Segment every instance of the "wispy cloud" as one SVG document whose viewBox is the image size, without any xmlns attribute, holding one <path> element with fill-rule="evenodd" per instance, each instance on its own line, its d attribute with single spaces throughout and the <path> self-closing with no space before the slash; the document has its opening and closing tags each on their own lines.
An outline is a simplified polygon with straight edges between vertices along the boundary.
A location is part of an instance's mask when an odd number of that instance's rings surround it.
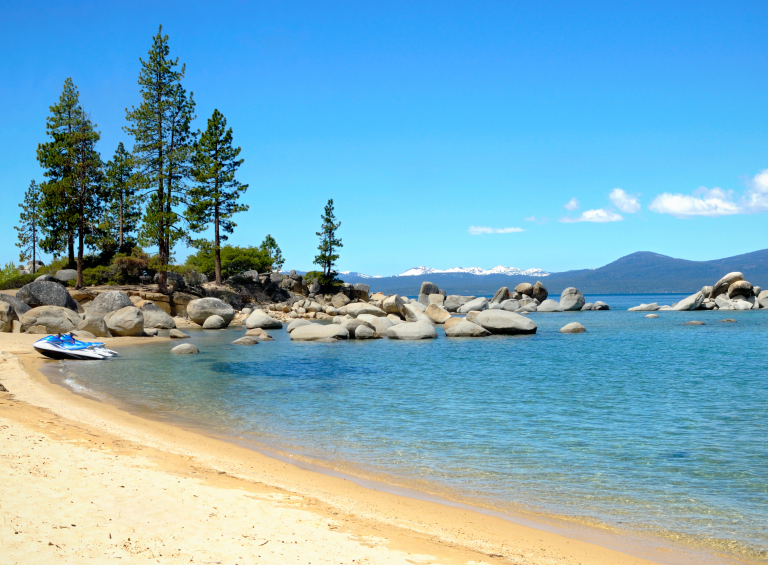
<svg viewBox="0 0 768 565">
<path fill-rule="evenodd" d="M 637 197 L 630 195 L 620 188 L 614 188 L 609 195 L 611 201 L 621 212 L 628 213 L 636 213 L 642 208 Z"/>
<path fill-rule="evenodd" d="M 577 210 L 579 207 L 579 203 L 578 201 L 574 196 L 569 202 L 564 205 L 564 208 L 568 210 Z"/>
<path fill-rule="evenodd" d="M 575 218 L 571 218 L 565 217 L 560 219 L 560 222 L 567 223 L 585 222 L 602 223 L 622 221 L 623 217 L 617 213 L 607 209 L 595 209 L 591 210 L 588 210 L 584 212 L 579 216 Z"/>
<path fill-rule="evenodd" d="M 524 219 L 524 221 L 533 222 L 537 221 L 535 216 L 529 216 Z"/>
<path fill-rule="evenodd" d="M 471 235 L 494 234 L 516 233 L 525 231 L 523 228 L 515 227 L 495 228 L 489 227 L 474 226 L 470 226 L 468 231 Z"/>
<path fill-rule="evenodd" d="M 768 168 L 757 174 L 749 181 L 747 190 L 738 198 L 735 192 L 717 187 L 711 189 L 700 187 L 689 195 L 685 194 L 665 192 L 655 198 L 649 207 L 652 211 L 663 214 L 667 214 L 680 218 L 690 218 L 700 216 L 715 217 L 739 214 L 747 214 L 760 213 L 768 211 Z"/>
</svg>

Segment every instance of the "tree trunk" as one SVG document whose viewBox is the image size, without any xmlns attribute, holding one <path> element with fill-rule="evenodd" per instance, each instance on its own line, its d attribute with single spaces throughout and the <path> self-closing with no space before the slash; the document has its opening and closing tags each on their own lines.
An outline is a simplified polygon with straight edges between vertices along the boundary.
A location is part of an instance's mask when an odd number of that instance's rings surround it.
<svg viewBox="0 0 768 565">
<path fill-rule="evenodd" d="M 215 264 L 215 277 L 217 286 L 222 284 L 221 264 L 220 249 L 219 219 L 219 206 L 218 201 L 215 205 L 214 215 L 215 238 L 214 242 Z"/>
<path fill-rule="evenodd" d="M 162 174 L 162 168 L 163 152 L 161 147 L 159 154 L 160 167 L 158 171 L 158 189 L 157 193 L 159 217 L 158 234 L 158 250 L 160 262 L 160 270 L 158 274 L 158 290 L 162 293 L 167 293 L 167 275 L 166 271 L 167 259 L 167 255 L 165 251 L 165 231 L 164 208 L 164 188 Z M 162 126 L 160 122 L 158 126 L 158 139 L 162 139 Z"/>
<path fill-rule="evenodd" d="M 78 236 L 78 245 L 77 268 L 77 279 L 75 288 L 78 289 L 82 288 L 83 284 L 83 264 L 84 242 L 84 226 L 83 213 L 81 209 L 79 217 Z"/>
<path fill-rule="evenodd" d="M 74 245 L 74 236 L 71 232 L 67 234 L 68 242 L 68 268 L 75 268 L 76 262 L 75 258 Z"/>
<path fill-rule="evenodd" d="M 120 191 L 119 216 L 119 251 L 122 251 L 123 247 L 123 218 L 124 196 L 122 188 Z"/>
</svg>

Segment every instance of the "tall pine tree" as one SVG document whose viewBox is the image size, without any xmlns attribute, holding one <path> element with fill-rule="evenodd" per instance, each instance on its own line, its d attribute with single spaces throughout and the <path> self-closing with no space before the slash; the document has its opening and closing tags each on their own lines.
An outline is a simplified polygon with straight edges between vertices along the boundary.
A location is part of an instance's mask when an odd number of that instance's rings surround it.
<svg viewBox="0 0 768 565">
<path fill-rule="evenodd" d="M 41 186 L 42 196 L 40 208 L 43 230 L 43 237 L 40 242 L 41 249 L 57 256 L 66 252 L 70 269 L 75 267 L 75 235 L 77 219 L 73 214 L 71 200 L 74 190 L 74 176 L 76 153 L 73 144 L 74 134 L 82 112 L 79 100 L 79 93 L 71 78 L 66 78 L 58 103 L 50 107 L 50 115 L 46 121 L 46 131 L 51 140 L 38 145 L 37 157 L 47 179 Z"/>
<path fill-rule="evenodd" d="M 42 196 L 40 188 L 34 180 L 32 180 L 25 194 L 24 201 L 19 205 L 22 209 L 20 216 L 20 225 L 14 228 L 18 231 L 18 243 L 16 244 L 20 250 L 20 261 L 31 260 L 33 265 L 33 274 L 37 268 L 36 262 L 38 257 L 37 251 L 39 246 L 41 217 L 40 216 L 40 203 Z"/>
<path fill-rule="evenodd" d="M 179 67 L 179 59 L 171 59 L 167 35 L 163 36 L 161 25 L 146 60 L 141 60 L 141 69 L 138 81 L 142 98 L 141 104 L 126 111 L 129 124 L 123 129 L 134 137 L 133 157 L 140 188 L 151 192 L 144 214 L 140 240 L 144 244 L 157 245 L 160 264 L 158 284 L 161 292 L 167 292 L 167 267 L 174 242 L 186 237 L 178 210 L 185 192 L 195 135 L 190 126 L 194 116 L 194 103 L 192 95 L 188 95 L 180 83 L 185 74 L 185 66 Z"/>
<path fill-rule="evenodd" d="M 213 244 L 216 284 L 222 284 L 221 263 L 221 242 L 228 239 L 227 234 L 232 233 L 236 225 L 232 220 L 233 214 L 249 210 L 247 205 L 238 204 L 238 200 L 248 187 L 236 180 L 235 174 L 244 159 L 238 159 L 241 149 L 232 146 L 232 129 L 227 127 L 226 119 L 218 110 L 214 110 L 212 117 L 208 120 L 207 127 L 196 145 L 192 161 L 192 173 L 196 183 L 189 193 L 189 203 L 186 214 L 191 230 L 197 232 L 202 231 L 212 224 L 214 229 L 214 240 Z"/>
<path fill-rule="evenodd" d="M 138 186 L 133 167 L 131 155 L 126 151 L 122 142 L 120 142 L 111 161 L 106 164 L 105 171 L 105 197 L 106 201 L 103 230 L 110 241 L 115 241 L 118 252 L 125 252 L 128 244 L 134 241 L 133 234 L 137 231 L 141 215 L 140 199 L 137 193 Z"/>
<path fill-rule="evenodd" d="M 103 175 L 102 162 L 96 146 L 100 136 L 89 116 L 81 109 L 80 117 L 73 132 L 72 145 L 75 151 L 73 192 L 70 201 L 71 215 L 75 220 L 76 224 L 77 244 L 77 275 L 76 288 L 81 288 L 83 284 L 83 270 L 84 250 L 85 244 L 91 246 L 97 242 L 97 225 L 101 212 L 103 194 Z"/>
<path fill-rule="evenodd" d="M 280 249 L 275 239 L 269 234 L 265 238 L 260 247 L 264 251 L 267 253 L 271 261 L 273 270 L 277 272 L 280 272 L 285 262 Z"/>
<path fill-rule="evenodd" d="M 317 249 L 321 252 L 315 258 L 314 263 L 323 268 L 323 280 L 319 281 L 325 286 L 333 285 L 336 279 L 335 262 L 339 257 L 337 249 L 343 247 L 341 239 L 336 238 L 336 230 L 341 226 L 341 222 L 337 222 L 334 212 L 334 203 L 330 198 L 321 217 L 322 220 L 321 231 L 315 234 L 320 237 L 320 244 Z"/>
</svg>

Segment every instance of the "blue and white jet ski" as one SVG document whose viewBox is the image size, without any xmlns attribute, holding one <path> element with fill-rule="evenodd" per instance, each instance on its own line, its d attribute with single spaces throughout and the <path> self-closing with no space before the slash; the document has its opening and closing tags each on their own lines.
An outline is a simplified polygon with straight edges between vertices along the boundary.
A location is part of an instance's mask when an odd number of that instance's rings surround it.
<svg viewBox="0 0 768 565">
<path fill-rule="evenodd" d="M 63 359 L 78 360 L 99 360 L 111 357 L 118 356 L 117 352 L 107 349 L 103 342 L 85 342 L 77 340 L 72 334 L 58 334 L 48 336 L 39 340 L 32 345 L 38 352 L 47 357 L 59 360 Z"/>
</svg>

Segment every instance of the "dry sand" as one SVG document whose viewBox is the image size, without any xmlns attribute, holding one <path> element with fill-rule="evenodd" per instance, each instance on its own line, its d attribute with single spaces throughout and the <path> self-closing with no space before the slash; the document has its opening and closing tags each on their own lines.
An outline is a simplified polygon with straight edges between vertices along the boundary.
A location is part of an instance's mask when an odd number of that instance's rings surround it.
<svg viewBox="0 0 768 565">
<path fill-rule="evenodd" d="M 38 370 L 45 362 L 30 347 L 39 336 L 0 333 L 0 381 L 10 392 L 0 392 L 0 564 L 79 563 L 362 564 L 477 564 L 481 563 L 635 565 L 654 563 L 685 563 L 726 562 L 667 547 L 544 522 L 535 527 L 468 509 L 364 488 L 352 481 L 301 468 L 236 445 L 167 424 L 146 420 L 51 384 Z M 137 339 L 113 338 L 111 348 L 132 343 Z"/>
</svg>

